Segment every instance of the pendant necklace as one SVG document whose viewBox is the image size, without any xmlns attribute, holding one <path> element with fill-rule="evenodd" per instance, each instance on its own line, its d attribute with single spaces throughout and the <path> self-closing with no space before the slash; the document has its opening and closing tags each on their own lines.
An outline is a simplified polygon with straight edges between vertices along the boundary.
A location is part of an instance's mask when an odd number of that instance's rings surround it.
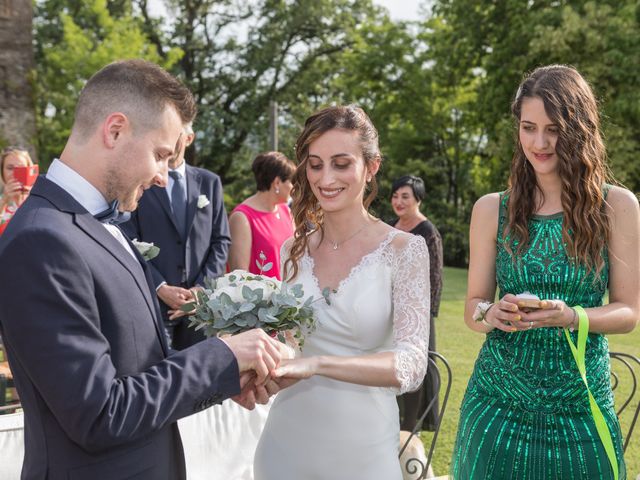
<svg viewBox="0 0 640 480">
<path fill-rule="evenodd" d="M 353 238 L 361 232 L 371 224 L 367 222 L 365 225 L 364 225 L 354 233 L 345 239 L 339 242 L 330 240 L 329 241 L 332 245 L 332 250 L 335 250 L 334 251 L 339 249 L 340 245 L 342 245 L 348 241 Z"/>
</svg>

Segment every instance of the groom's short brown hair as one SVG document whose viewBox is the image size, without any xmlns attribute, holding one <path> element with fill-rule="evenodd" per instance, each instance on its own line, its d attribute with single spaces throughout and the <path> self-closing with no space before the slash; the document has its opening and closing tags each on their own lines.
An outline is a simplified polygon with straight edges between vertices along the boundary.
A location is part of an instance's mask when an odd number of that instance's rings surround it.
<svg viewBox="0 0 640 480">
<path fill-rule="evenodd" d="M 196 114 L 196 104 L 193 95 L 179 80 L 154 63 L 139 59 L 114 62 L 106 66 L 93 75 L 82 90 L 76 107 L 74 124 L 72 131 L 80 142 L 87 139 L 110 113 L 117 112 L 124 113 L 131 120 L 133 130 L 143 132 L 157 127 L 162 114 L 167 106 L 173 106 L 185 125 L 192 122 Z"/>
</svg>

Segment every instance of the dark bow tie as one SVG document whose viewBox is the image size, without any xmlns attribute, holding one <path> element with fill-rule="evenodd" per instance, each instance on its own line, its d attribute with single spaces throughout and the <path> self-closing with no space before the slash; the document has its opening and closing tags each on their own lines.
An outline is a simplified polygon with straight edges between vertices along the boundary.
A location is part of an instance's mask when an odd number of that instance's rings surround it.
<svg viewBox="0 0 640 480">
<path fill-rule="evenodd" d="M 118 200 L 113 200 L 107 209 L 95 215 L 94 214 L 94 218 L 102 223 L 116 225 L 125 222 L 129 220 L 131 216 L 131 212 L 121 212 L 118 210 L 119 204 Z"/>
</svg>

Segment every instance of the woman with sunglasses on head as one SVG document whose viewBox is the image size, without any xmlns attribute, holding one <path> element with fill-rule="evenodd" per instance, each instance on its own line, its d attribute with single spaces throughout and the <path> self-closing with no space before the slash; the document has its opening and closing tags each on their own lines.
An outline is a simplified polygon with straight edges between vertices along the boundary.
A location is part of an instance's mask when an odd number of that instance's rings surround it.
<svg viewBox="0 0 640 480">
<path fill-rule="evenodd" d="M 33 163 L 27 150 L 17 147 L 6 147 L 0 156 L 0 171 L 2 182 L 4 186 L 0 200 L 0 235 L 2 233 L 20 205 L 25 201 L 31 191 L 31 186 L 24 185 L 15 178 L 13 173 L 16 166 L 32 166 Z"/>
</svg>

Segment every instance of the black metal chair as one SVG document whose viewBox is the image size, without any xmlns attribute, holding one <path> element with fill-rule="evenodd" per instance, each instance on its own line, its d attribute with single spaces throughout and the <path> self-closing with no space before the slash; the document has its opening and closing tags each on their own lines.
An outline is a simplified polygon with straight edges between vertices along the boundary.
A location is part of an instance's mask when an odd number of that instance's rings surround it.
<svg viewBox="0 0 640 480">
<path fill-rule="evenodd" d="M 18 409 L 21 408 L 20 403 L 14 393 L 7 395 L 11 392 L 15 392 L 13 378 L 6 362 L 6 355 L 2 341 L 0 336 L 0 410 L 0 414 L 9 413 Z M 8 397 L 12 397 L 8 400 L 7 402 Z"/>
<path fill-rule="evenodd" d="M 628 412 L 632 415 L 629 427 L 624 437 L 623 450 L 626 452 L 629 443 L 640 415 L 640 359 L 632 355 L 619 352 L 610 352 L 611 364 L 611 376 L 612 388 L 615 392 L 619 386 L 627 384 L 624 380 L 628 375 L 629 379 L 628 384 L 630 389 L 629 393 L 623 393 L 618 390 L 616 396 L 620 395 L 617 400 L 616 405 L 622 401 L 616 412 L 619 419 L 623 413 Z"/>
<path fill-rule="evenodd" d="M 8 383 L 6 378 L 4 374 L 0 374 L 0 407 L 4 406 L 6 404 L 7 384 Z"/>
<path fill-rule="evenodd" d="M 436 359 L 443 365 L 446 372 L 446 380 L 444 393 L 437 417 L 437 424 L 430 443 L 426 463 L 417 458 L 410 458 L 402 465 L 402 469 L 416 479 L 426 479 L 432 460 L 433 454 L 448 401 L 452 384 L 452 370 L 447 360 L 440 354 L 436 352 L 430 351 L 428 369 L 434 369 L 436 373 L 437 384 L 435 390 L 440 394 L 443 384 L 442 379 L 441 370 L 435 360 Z M 425 418 L 436 402 L 438 395 L 430 401 L 411 434 L 404 443 L 400 450 L 399 457 L 403 454 L 413 437 L 417 436 L 421 426 Z M 417 477 L 414 476 L 419 473 Z"/>
</svg>

